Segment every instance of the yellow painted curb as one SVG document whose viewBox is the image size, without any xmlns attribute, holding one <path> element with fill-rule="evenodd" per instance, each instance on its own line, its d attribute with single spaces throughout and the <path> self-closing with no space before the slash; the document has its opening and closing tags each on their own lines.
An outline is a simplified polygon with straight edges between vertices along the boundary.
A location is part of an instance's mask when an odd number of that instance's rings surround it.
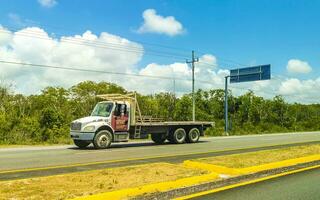
<svg viewBox="0 0 320 200">
<path fill-rule="evenodd" d="M 295 165 L 301 163 L 311 162 L 313 161 L 320 160 L 320 154 L 316 154 L 318 155 L 315 155 L 303 157 L 292 159 L 281 161 L 265 164 L 257 166 L 255 166 L 244 168 L 238 168 L 237 170 L 241 172 L 242 173 L 248 174 L 249 173 L 253 173 L 261 171 L 273 169 L 278 168 Z"/>
<path fill-rule="evenodd" d="M 188 160 L 184 161 L 183 165 L 187 167 L 201 169 L 220 174 L 235 175 L 254 173 L 261 171 L 268 170 L 290 166 L 295 165 L 302 163 L 305 163 L 320 160 L 320 154 L 316 154 L 316 155 L 309 156 L 291 159 L 275 162 L 250 167 L 242 168 L 230 168 L 218 165 L 209 164 L 207 163 Z"/>
<path fill-rule="evenodd" d="M 233 175 L 239 175 L 243 173 L 240 170 L 216 165 L 204 163 L 203 162 L 199 162 L 187 160 L 183 162 L 183 165 L 190 168 L 194 168 L 201 169 L 216 173 L 220 174 Z"/>
<path fill-rule="evenodd" d="M 140 187 L 124 189 L 114 191 L 110 192 L 102 193 L 94 195 L 75 198 L 74 200 L 104 200 L 111 199 L 113 200 L 126 199 L 129 197 L 135 196 L 142 195 L 147 193 L 160 192 L 166 191 L 171 189 L 183 187 L 195 185 L 204 182 L 206 182 L 214 180 L 218 178 L 218 174 L 214 173 L 210 173 L 210 174 L 192 177 L 180 179 L 173 181 L 164 182 L 146 185 Z"/>
<path fill-rule="evenodd" d="M 271 179 L 275 178 L 292 174 L 296 173 L 313 169 L 320 168 L 320 165 L 316 165 L 316 166 L 309 167 L 296 170 L 282 173 L 265 177 L 248 181 L 222 187 L 207 191 L 201 192 L 194 194 L 189 195 L 173 199 L 176 200 L 184 200 L 193 198 L 205 195 L 223 191 L 226 190 L 238 187 L 255 183 L 260 182 Z"/>
</svg>

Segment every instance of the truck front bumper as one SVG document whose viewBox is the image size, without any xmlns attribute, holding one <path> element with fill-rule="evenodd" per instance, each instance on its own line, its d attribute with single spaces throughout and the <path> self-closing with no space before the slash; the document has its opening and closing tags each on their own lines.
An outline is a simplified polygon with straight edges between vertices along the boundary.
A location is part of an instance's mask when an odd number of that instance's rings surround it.
<svg viewBox="0 0 320 200">
<path fill-rule="evenodd" d="M 70 135 L 72 139 L 77 140 L 81 140 L 92 141 L 94 138 L 95 132 L 70 132 Z"/>
</svg>

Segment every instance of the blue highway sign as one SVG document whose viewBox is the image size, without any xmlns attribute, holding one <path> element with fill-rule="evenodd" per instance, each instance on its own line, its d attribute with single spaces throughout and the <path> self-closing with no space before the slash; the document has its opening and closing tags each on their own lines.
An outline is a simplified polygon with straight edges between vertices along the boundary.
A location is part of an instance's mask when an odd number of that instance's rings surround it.
<svg viewBox="0 0 320 200">
<path fill-rule="evenodd" d="M 269 64 L 267 65 L 263 65 L 251 67 L 243 68 L 236 69 L 230 70 L 230 83 L 235 83 L 252 81 L 265 80 L 267 80 L 271 78 L 271 65 Z"/>
</svg>

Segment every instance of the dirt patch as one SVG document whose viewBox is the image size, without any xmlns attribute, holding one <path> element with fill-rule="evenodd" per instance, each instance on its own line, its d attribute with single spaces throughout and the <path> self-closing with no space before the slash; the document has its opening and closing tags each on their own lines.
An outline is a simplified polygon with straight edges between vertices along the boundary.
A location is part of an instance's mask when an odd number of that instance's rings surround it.
<svg viewBox="0 0 320 200">
<path fill-rule="evenodd" d="M 181 165 L 178 165 L 166 163 L 156 163 L 152 164 L 148 164 L 129 167 L 125 167 L 99 170 L 61 175 L 46 177 L 0 182 L 0 199 L 64 199 L 71 198 L 105 192 L 126 188 L 141 186 L 147 184 L 174 180 L 208 173 L 205 171 L 186 168 Z"/>
<path fill-rule="evenodd" d="M 318 154 L 320 154 L 320 145 L 318 144 L 316 145 L 308 145 L 291 147 L 283 149 L 267 150 L 249 153 L 236 154 L 232 155 L 212 157 L 209 158 L 197 159 L 195 161 L 208 163 L 210 164 L 219 165 L 232 168 L 242 168 L 260 165 L 280 161 L 307 156 Z"/>
</svg>

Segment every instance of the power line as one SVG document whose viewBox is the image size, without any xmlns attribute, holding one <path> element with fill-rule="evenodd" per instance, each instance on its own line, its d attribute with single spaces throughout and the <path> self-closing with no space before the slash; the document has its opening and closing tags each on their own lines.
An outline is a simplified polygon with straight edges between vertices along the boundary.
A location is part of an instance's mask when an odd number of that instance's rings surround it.
<svg viewBox="0 0 320 200">
<path fill-rule="evenodd" d="M 209 63 L 199 60 L 198 62 L 205 65 L 213 67 L 217 67 L 218 66 L 211 63 Z"/>
<path fill-rule="evenodd" d="M 177 50 L 184 53 L 183 57 L 188 57 L 188 53 L 192 50 L 190 49 L 173 46 L 160 44 L 147 42 L 139 40 L 135 40 L 131 42 L 133 42 L 140 43 L 145 45 L 159 47 L 167 49 L 171 49 Z M 76 31 L 75 30 L 67 29 L 63 28 L 65 27 L 60 27 L 49 25 L 42 25 L 41 23 L 31 22 L 27 22 L 30 24 L 34 26 L 41 26 L 50 27 L 54 29 L 55 30 L 67 30 L 71 32 L 73 32 L 73 34 L 77 35 Z M 230 65 L 230 63 L 232 63 L 241 66 L 248 66 L 248 65 L 240 63 L 236 61 L 222 57 L 218 56 L 219 58 L 219 62 L 224 61 Z M 13 26 L 7 25 L 6 24 L 6 28 L 10 26 L 9 30 L 13 31 L 17 31 L 20 29 L 16 28 L 13 28 Z M 196 52 L 203 54 L 209 54 L 207 53 L 209 52 L 205 53 L 202 51 L 200 51 L 196 50 Z M 77 31 L 81 31 L 82 30 L 77 30 Z M 63 36 L 61 33 L 60 36 Z M 56 33 L 55 34 L 56 36 Z"/>
<path fill-rule="evenodd" d="M 161 76 L 149 75 L 139 74 L 120 72 L 108 71 L 102 70 L 98 70 L 86 69 L 78 67 L 72 67 L 58 66 L 39 64 L 30 63 L 20 62 L 14 61 L 0 60 L 0 63 L 25 66 L 30 67 L 32 67 L 47 68 L 65 70 L 76 71 L 84 72 L 99 73 L 105 74 L 122 75 L 128 76 L 143 77 L 160 79 L 173 80 L 188 81 L 192 81 L 192 79 L 183 78 L 173 77 Z M 198 80 L 195 82 L 208 84 L 212 85 L 216 85 L 209 81 Z M 243 88 L 237 88 L 240 89 L 245 89 Z"/>
<path fill-rule="evenodd" d="M 28 63 L 15 61 L 1 60 L 0 59 L 0 63 L 18 65 L 32 67 L 46 68 L 57 69 L 66 70 L 77 71 L 86 72 L 99 73 L 108 74 L 121 75 L 132 76 L 141 77 L 156 78 L 160 79 L 173 80 L 188 81 L 192 81 L 192 79 L 182 78 L 173 77 L 161 76 L 147 75 L 130 73 L 118 72 L 111 71 L 99 70 L 86 69 L 78 67 L 73 67 L 57 66 L 41 64 Z M 209 84 L 211 85 L 215 85 L 210 81 L 197 80 L 196 82 L 201 83 Z"/>
<path fill-rule="evenodd" d="M 84 72 L 101 73 L 105 74 L 124 75 L 129 76 L 144 77 L 161 79 L 172 80 L 188 81 L 192 81 L 192 79 L 181 78 L 164 76 L 147 75 L 130 73 L 119 72 L 100 70 L 95 70 L 87 69 L 76 67 L 70 67 L 58 66 L 39 64 L 30 63 L 20 62 L 14 61 L 0 60 L 0 63 L 17 65 L 33 67 L 45 68 L 58 69 L 64 70 L 79 71 Z M 196 82 L 210 84 L 210 85 L 214 85 L 212 82 L 208 81 L 197 80 Z"/>
<path fill-rule="evenodd" d="M 133 44 L 130 46 L 124 46 L 128 44 L 128 43 L 123 45 L 118 43 L 110 42 L 93 41 L 91 40 L 80 38 L 62 37 L 64 38 L 60 38 L 60 42 L 73 44 L 87 46 L 98 48 L 101 48 L 114 50 L 123 51 L 140 54 L 144 53 L 146 54 L 158 56 L 176 58 L 182 59 L 186 60 L 187 56 L 170 52 L 159 51 L 153 50 L 149 50 L 145 51 L 142 47 L 138 47 L 132 46 L 135 42 L 130 42 Z M 26 37 L 35 38 L 43 40 L 55 41 L 55 40 L 33 31 L 27 30 L 28 31 L 20 32 L 15 32 L 16 35 Z M 7 34 L 11 34 L 10 30 L 5 30 L 3 28 L 0 32 L 1 33 Z M 137 45 L 139 45 L 138 42 Z"/>
<path fill-rule="evenodd" d="M 191 51 L 191 49 L 188 49 L 172 46 L 160 44 L 146 42 L 138 40 L 134 40 L 136 41 L 131 41 L 134 42 L 144 44 L 150 46 L 160 47 L 162 48 L 178 50 L 178 51 L 186 53 L 186 55 L 188 58 L 187 53 Z M 51 28 L 50 27 L 56 30 L 67 30 L 71 32 L 73 32 L 73 34 L 78 35 L 75 30 L 66 29 L 62 27 L 53 26 L 47 25 L 44 26 Z M 4 28 L 11 27 L 7 30 L 15 31 L 19 31 L 19 29 L 17 28 L 13 28 L 13 26 L 6 25 L 6 27 Z M 29 24 L 34 24 L 31 26 L 42 26 L 40 25 L 42 24 L 38 23 L 29 22 Z M 55 31 L 54 35 L 57 35 Z M 64 35 L 60 34 L 58 35 L 62 36 Z M 78 31 L 80 31 L 79 29 Z"/>
<path fill-rule="evenodd" d="M 119 72 L 110 71 L 98 70 L 93 70 L 80 68 L 72 67 L 65 67 L 48 65 L 38 64 L 29 63 L 10 61 L 0 60 L 0 63 L 9 64 L 19 65 L 33 67 L 45 68 L 58 69 L 76 71 L 86 72 L 101 73 L 106 74 L 123 75 L 130 76 L 145 77 L 163 79 L 167 79 L 171 80 L 173 78 L 169 77 L 161 76 L 145 75 L 129 73 Z M 181 79 L 177 78 L 175 79 L 184 80 L 188 80 L 186 79 Z"/>
<path fill-rule="evenodd" d="M 173 80 L 188 81 L 192 81 L 192 79 L 180 78 L 175 77 L 159 76 L 151 75 L 137 74 L 131 73 L 119 72 L 100 70 L 95 70 L 87 69 L 76 67 L 71 67 L 57 66 L 40 64 L 28 63 L 14 61 L 0 60 L 0 63 L 16 65 L 31 67 L 48 68 L 54 69 L 67 70 L 85 72 L 100 73 L 104 74 L 123 75 L 128 76 L 143 77 L 160 79 Z M 212 84 L 212 82 L 206 81 L 200 81 L 200 80 L 196 82 L 211 84 Z"/>
<path fill-rule="evenodd" d="M 138 54 L 142 54 L 151 56 L 155 56 L 171 58 L 182 60 L 189 58 L 186 54 L 178 54 L 174 52 L 160 51 L 159 50 L 145 49 L 142 47 L 137 47 L 132 45 L 130 46 L 126 46 L 118 43 L 110 42 L 102 41 L 104 42 L 98 41 L 94 41 L 82 38 L 68 37 L 61 37 L 60 42 L 68 43 L 78 45 L 88 46 L 96 48 L 101 48 L 113 50 L 118 51 L 123 51 Z M 15 34 L 20 36 L 36 38 L 44 40 L 54 40 L 43 35 L 38 32 L 30 30 L 26 30 L 22 33 L 15 29 L 11 28 L 6 30 L 4 29 L 0 30 L 0 32 L 10 34 L 12 33 L 9 31 L 15 32 Z M 241 66 L 248 66 L 232 60 L 219 57 L 219 63 L 223 63 L 230 66 L 230 62 Z M 180 50 L 180 48 L 169 46 L 154 44 L 149 44 L 144 42 L 138 41 L 131 41 L 132 43 L 136 43 L 139 45 L 137 42 L 150 45 L 151 46 L 156 46 L 169 49 L 176 49 Z M 208 66 L 216 67 L 216 65 L 202 61 L 199 62 Z M 208 54 L 200 51 L 198 53 Z"/>
<path fill-rule="evenodd" d="M 175 58 L 184 59 L 188 58 L 186 51 L 188 50 L 184 49 L 183 49 L 175 47 L 157 44 L 153 44 L 140 41 L 132 41 L 130 42 L 136 43 L 140 43 L 145 44 L 151 46 L 157 46 L 162 48 L 180 50 L 178 51 L 182 51 L 186 54 L 179 54 L 172 52 L 168 52 L 152 50 L 143 51 L 141 48 L 132 46 L 130 47 L 118 44 L 118 43 L 95 41 L 85 39 L 81 38 L 76 38 L 64 37 L 63 40 L 60 39 L 61 42 L 65 42 L 79 45 L 83 45 L 88 46 L 100 48 L 106 48 L 114 50 L 122 50 L 133 53 L 144 53 L 148 55 L 152 55 L 157 56 Z M 20 36 L 31 37 L 48 40 L 48 38 L 44 38 L 43 35 L 31 30 L 25 30 L 24 33 L 19 33 Z M 224 63 L 228 65 L 231 63 L 241 66 L 249 66 L 238 62 L 218 56 L 219 57 L 219 61 L 220 63 Z M 11 28 L 6 30 L 8 30 L 9 31 L 2 30 L 0 30 L 0 31 L 4 32 L 4 31 L 9 34 L 11 32 L 10 31 L 15 32 L 20 31 L 17 29 Z M 209 54 L 199 51 L 198 50 L 199 53 L 204 54 Z M 212 66 L 216 66 L 209 63 L 205 64 Z"/>
<path fill-rule="evenodd" d="M 236 61 L 229 59 L 224 58 L 219 56 L 216 56 L 220 58 L 218 59 L 226 62 L 231 63 L 232 63 L 239 66 L 244 66 L 242 67 L 248 66 L 248 65 L 240 63 Z M 202 54 L 208 54 L 201 51 L 196 51 Z M 214 54 L 212 55 L 218 55 L 216 54 L 212 53 Z"/>
<path fill-rule="evenodd" d="M 130 73 L 118 72 L 111 71 L 97 70 L 92 70 L 80 68 L 68 67 L 56 66 L 39 64 L 27 63 L 22 62 L 10 61 L 0 60 L 0 63 L 6 64 L 10 64 L 24 66 L 32 67 L 47 68 L 64 70 L 77 71 L 84 72 L 97 73 L 106 74 L 121 75 L 137 77 L 142 77 L 160 79 L 171 80 L 176 81 L 174 80 L 185 81 L 192 81 L 192 79 L 179 78 L 173 77 L 160 76 L 148 75 Z M 253 90 L 249 88 L 244 88 L 232 86 L 231 85 L 230 89 L 238 89 L 248 91 L 252 91 L 257 94 L 258 93 L 264 93 L 272 95 L 277 95 L 276 91 L 272 92 L 268 91 L 259 91 Z M 287 95 L 283 94 L 280 94 L 280 96 L 287 97 L 297 97 L 301 98 L 301 95 L 297 95 L 291 94 Z M 204 81 L 198 80 L 195 82 L 208 84 L 213 86 L 216 85 L 209 81 Z M 318 101 L 318 98 L 312 98 L 308 97 L 308 99 L 312 99 Z M 215 88 L 218 89 L 220 88 Z"/>
</svg>

